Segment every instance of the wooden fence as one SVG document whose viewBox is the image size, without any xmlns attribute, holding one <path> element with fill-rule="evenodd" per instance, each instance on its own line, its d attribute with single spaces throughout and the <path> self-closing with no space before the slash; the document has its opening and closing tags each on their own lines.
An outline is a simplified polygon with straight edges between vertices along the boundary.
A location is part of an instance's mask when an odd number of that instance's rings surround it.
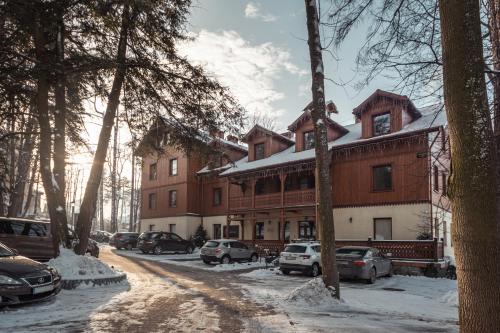
<svg viewBox="0 0 500 333">
<path fill-rule="evenodd" d="M 370 238 L 367 240 L 336 240 L 336 247 L 351 246 L 367 246 L 376 248 L 385 254 L 390 254 L 392 259 L 411 260 L 432 260 L 437 261 L 443 258 L 444 253 L 443 244 L 436 239 L 432 240 L 373 240 Z M 286 245 L 284 241 L 278 240 L 245 240 L 244 243 L 250 246 L 255 246 L 260 256 L 261 255 L 265 255 L 267 250 L 272 253 L 280 253 Z"/>
</svg>

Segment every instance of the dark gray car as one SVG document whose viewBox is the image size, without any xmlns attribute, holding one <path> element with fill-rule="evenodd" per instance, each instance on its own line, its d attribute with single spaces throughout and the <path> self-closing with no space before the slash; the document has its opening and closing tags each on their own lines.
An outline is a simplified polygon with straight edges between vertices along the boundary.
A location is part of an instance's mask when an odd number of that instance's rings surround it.
<svg viewBox="0 0 500 333">
<path fill-rule="evenodd" d="M 346 246 L 336 250 L 336 257 L 340 278 L 357 279 L 364 279 L 368 283 L 374 283 L 379 276 L 392 276 L 393 269 L 391 260 L 376 248 L 356 246 Z"/>
<path fill-rule="evenodd" d="M 234 240 L 216 239 L 218 240 L 213 240 L 207 241 L 201 249 L 201 253 L 200 256 L 204 263 L 208 264 L 212 262 L 219 262 L 223 264 L 228 264 L 233 261 L 247 261 L 256 262 L 258 259 L 258 255 L 255 249 L 241 242 Z"/>
</svg>

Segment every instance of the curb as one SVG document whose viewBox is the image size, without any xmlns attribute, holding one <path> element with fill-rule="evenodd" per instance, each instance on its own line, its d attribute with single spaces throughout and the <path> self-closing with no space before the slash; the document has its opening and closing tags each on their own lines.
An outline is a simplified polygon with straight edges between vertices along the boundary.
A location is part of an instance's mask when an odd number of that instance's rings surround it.
<svg viewBox="0 0 500 333">
<path fill-rule="evenodd" d="M 70 280 L 61 280 L 61 288 L 67 290 L 71 290 L 75 289 L 82 284 L 88 285 L 92 287 L 119 283 L 127 279 L 127 275 L 125 273 L 121 273 L 121 274 L 115 277 L 104 278 L 88 279 L 76 280 L 78 279 Z"/>
</svg>

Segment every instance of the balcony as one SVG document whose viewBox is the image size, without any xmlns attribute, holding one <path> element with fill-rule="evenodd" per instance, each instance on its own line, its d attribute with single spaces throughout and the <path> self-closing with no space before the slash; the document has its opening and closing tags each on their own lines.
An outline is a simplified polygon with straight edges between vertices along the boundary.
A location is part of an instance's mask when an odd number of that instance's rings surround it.
<svg viewBox="0 0 500 333">
<path fill-rule="evenodd" d="M 282 197 L 282 193 L 273 193 L 269 194 L 255 195 L 255 207 L 252 207 L 252 196 L 231 197 L 229 201 L 229 209 L 233 211 L 244 210 L 255 208 L 277 208 L 282 207 L 281 203 Z M 284 207 L 307 205 L 315 205 L 315 189 L 309 189 L 305 190 L 288 191 L 284 193 Z"/>
</svg>

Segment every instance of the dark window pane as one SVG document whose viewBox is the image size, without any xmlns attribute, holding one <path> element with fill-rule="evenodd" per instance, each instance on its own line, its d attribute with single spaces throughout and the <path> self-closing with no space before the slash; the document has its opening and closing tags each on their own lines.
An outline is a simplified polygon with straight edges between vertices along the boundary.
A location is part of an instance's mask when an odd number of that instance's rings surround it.
<svg viewBox="0 0 500 333">
<path fill-rule="evenodd" d="M 156 193 L 150 193 L 148 199 L 148 208 L 151 209 L 156 209 Z"/>
<path fill-rule="evenodd" d="M 391 120 L 390 113 L 386 113 L 384 114 L 378 115 L 373 117 L 373 136 L 376 136 L 390 133 L 391 129 Z"/>
<path fill-rule="evenodd" d="M 304 146 L 304 150 L 306 150 L 314 148 L 315 144 L 315 139 L 313 130 L 308 132 L 305 132 L 303 135 Z"/>
<path fill-rule="evenodd" d="M 149 171 L 149 179 L 150 181 L 157 180 L 157 163 L 152 163 L 154 164 L 150 164 Z"/>
<path fill-rule="evenodd" d="M 376 191 L 383 191 L 392 190 L 392 168 L 389 164 L 385 166 L 378 166 L 373 168 L 373 190 Z"/>
<path fill-rule="evenodd" d="M 213 191 L 213 205 L 215 206 L 217 206 L 221 205 L 222 201 L 222 189 L 220 188 L 214 188 Z"/>
<path fill-rule="evenodd" d="M 177 201 L 177 191 L 175 190 L 173 190 L 169 192 L 169 206 L 172 207 L 176 207 Z"/>
<path fill-rule="evenodd" d="M 256 223 L 256 239 L 264 239 L 264 224 L 263 222 L 260 222 Z"/>
<path fill-rule="evenodd" d="M 306 248 L 305 246 L 295 245 L 289 245 L 285 248 L 284 252 L 293 253 L 304 253 L 306 252 Z"/>
<path fill-rule="evenodd" d="M 239 236 L 239 226 L 235 225 L 230 225 L 228 230 L 226 225 L 225 227 L 224 225 L 224 230 L 225 234 L 227 231 L 227 237 L 230 238 L 238 238 Z M 231 243 L 234 244 L 236 243 Z M 240 242 L 239 244 L 241 244 Z"/>
<path fill-rule="evenodd" d="M 254 147 L 254 154 L 255 160 L 262 159 L 266 156 L 265 155 L 264 143 L 260 143 L 262 144 L 255 144 Z"/>
<path fill-rule="evenodd" d="M 374 219 L 374 239 L 377 240 L 391 240 L 392 238 L 392 219 L 390 218 L 376 218 L 378 219 Z"/>
</svg>

